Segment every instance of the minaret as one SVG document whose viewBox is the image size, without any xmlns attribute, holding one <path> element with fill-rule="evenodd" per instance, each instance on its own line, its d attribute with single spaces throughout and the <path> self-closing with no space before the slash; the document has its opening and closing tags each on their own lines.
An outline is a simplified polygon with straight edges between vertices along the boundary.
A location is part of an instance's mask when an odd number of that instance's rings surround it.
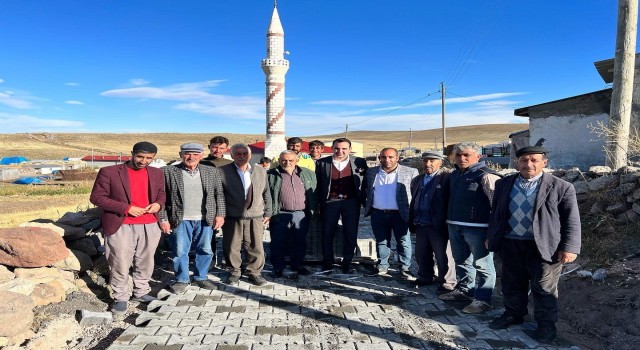
<svg viewBox="0 0 640 350">
<path fill-rule="evenodd" d="M 267 57 L 261 61 L 261 66 L 266 76 L 266 130 L 265 157 L 273 158 L 279 155 L 281 151 L 286 150 L 285 133 L 285 75 L 289 68 L 289 61 L 284 58 L 284 31 L 278 15 L 277 0 L 274 3 L 274 8 L 272 16 L 267 32 Z"/>
</svg>

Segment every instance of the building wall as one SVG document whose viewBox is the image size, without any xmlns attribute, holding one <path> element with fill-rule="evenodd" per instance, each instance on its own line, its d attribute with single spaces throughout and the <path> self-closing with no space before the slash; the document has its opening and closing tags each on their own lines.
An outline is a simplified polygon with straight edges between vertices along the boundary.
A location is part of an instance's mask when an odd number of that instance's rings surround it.
<svg viewBox="0 0 640 350">
<path fill-rule="evenodd" d="M 586 170 L 591 166 L 605 164 L 604 141 L 590 131 L 589 125 L 595 125 L 599 121 L 608 124 L 608 114 L 604 113 L 590 115 L 574 115 L 550 116 L 543 118 L 530 118 L 530 144 L 534 146 L 541 137 L 545 139 L 543 146 L 549 150 L 548 158 L 549 160 L 548 167 L 554 169 L 578 167 L 582 170 Z"/>
</svg>

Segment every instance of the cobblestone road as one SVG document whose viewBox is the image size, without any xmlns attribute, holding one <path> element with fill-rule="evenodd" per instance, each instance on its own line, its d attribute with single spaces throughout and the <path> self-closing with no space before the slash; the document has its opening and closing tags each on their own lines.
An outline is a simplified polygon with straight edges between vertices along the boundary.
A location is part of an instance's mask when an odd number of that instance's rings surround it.
<svg viewBox="0 0 640 350">
<path fill-rule="evenodd" d="M 495 331 L 488 328 L 488 322 L 502 312 L 498 308 L 484 315 L 474 316 L 463 314 L 460 309 L 466 304 L 445 302 L 438 300 L 433 286 L 417 288 L 397 277 L 396 271 L 391 271 L 391 277 L 366 277 L 362 273 L 351 275 L 334 274 L 329 276 L 311 275 L 294 280 L 286 278 L 271 279 L 268 285 L 260 287 L 249 284 L 244 277 L 239 286 L 230 286 L 220 282 L 221 274 L 212 274 L 210 278 L 218 283 L 218 290 L 210 291 L 191 286 L 182 294 L 176 296 L 163 289 L 158 296 L 161 300 L 152 302 L 124 331 L 110 346 L 109 350 L 211 349 L 222 350 L 234 350 L 355 349 L 359 350 L 412 349 L 577 349 L 559 338 L 553 346 L 536 343 L 532 338 L 535 324 L 531 322 L 505 330 Z M 365 271 L 361 265 L 357 271 Z"/>
</svg>

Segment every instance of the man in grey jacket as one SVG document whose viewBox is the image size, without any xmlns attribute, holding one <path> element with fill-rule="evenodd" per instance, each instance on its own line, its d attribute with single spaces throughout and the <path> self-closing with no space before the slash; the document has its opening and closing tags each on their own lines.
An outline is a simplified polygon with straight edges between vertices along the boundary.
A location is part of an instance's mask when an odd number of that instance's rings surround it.
<svg viewBox="0 0 640 350">
<path fill-rule="evenodd" d="M 311 274 L 303 265 L 307 245 L 306 241 L 310 218 L 313 214 L 316 204 L 315 196 L 316 182 L 315 173 L 309 169 L 298 166 L 299 155 L 290 149 L 279 154 L 279 166 L 268 171 L 267 175 L 272 199 L 273 214 L 270 221 L 270 227 L 271 241 L 270 246 L 274 277 L 282 277 L 285 266 L 285 256 L 289 256 L 292 269 L 296 272 L 295 276 Z"/>
<path fill-rule="evenodd" d="M 177 165 L 165 167 L 164 172 L 167 197 L 165 208 L 160 212 L 160 226 L 163 232 L 170 234 L 174 269 L 176 281 L 171 287 L 174 293 L 182 293 L 190 283 L 189 272 L 189 254 L 192 244 L 195 244 L 194 283 L 201 288 L 212 290 L 217 288 L 212 281 L 208 280 L 207 274 L 214 255 L 211 244 L 213 232 L 223 225 L 225 214 L 225 207 L 220 174 L 216 168 L 200 165 L 199 163 L 203 156 L 204 146 L 197 143 L 185 143 L 180 146 L 180 155 L 182 162 Z"/>
<path fill-rule="evenodd" d="M 558 283 L 563 263 L 573 262 L 579 253 L 581 245 L 581 226 L 575 189 L 572 184 L 542 171 L 547 164 L 546 149 L 536 146 L 527 146 L 516 152 L 519 173 L 507 177 L 496 182 L 493 206 L 486 244 L 489 250 L 500 252 L 502 263 L 502 290 L 505 312 L 490 324 L 491 329 L 503 329 L 513 325 L 523 323 L 523 317 L 527 315 L 527 304 L 529 288 L 534 300 L 534 318 L 538 325 L 537 340 L 544 343 L 554 341 L 557 332 L 555 325 L 558 319 Z"/>
<path fill-rule="evenodd" d="M 272 202 L 265 169 L 258 166 L 252 167 L 249 163 L 251 156 L 251 149 L 245 144 L 236 144 L 231 147 L 233 163 L 220 168 L 222 176 L 222 184 L 226 202 L 227 214 L 223 228 L 223 243 L 225 250 L 225 259 L 230 270 L 230 275 L 226 283 L 233 285 L 240 284 L 242 257 L 241 251 L 244 247 L 247 261 L 246 270 L 250 282 L 259 286 L 268 284 L 261 274 L 265 261 L 263 243 L 264 225 L 269 222 L 272 210 Z"/>
<path fill-rule="evenodd" d="M 366 193 L 365 216 L 371 215 L 371 227 L 376 240 L 378 260 L 377 268 L 374 274 L 379 275 L 386 275 L 389 268 L 389 258 L 391 250 L 391 233 L 395 237 L 397 253 L 401 264 L 400 274 L 402 278 L 409 280 L 415 280 L 410 271 L 412 247 L 408 229 L 409 207 L 412 197 L 410 188 L 411 182 L 418 174 L 417 169 L 397 164 L 400 156 L 395 148 L 383 148 L 378 156 L 381 165 L 368 169 L 363 186 Z"/>
</svg>

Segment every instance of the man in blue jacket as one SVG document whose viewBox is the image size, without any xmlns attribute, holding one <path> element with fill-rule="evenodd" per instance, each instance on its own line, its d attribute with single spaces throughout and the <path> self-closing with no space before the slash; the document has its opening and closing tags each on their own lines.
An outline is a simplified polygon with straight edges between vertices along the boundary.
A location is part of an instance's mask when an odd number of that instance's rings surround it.
<svg viewBox="0 0 640 350">
<path fill-rule="evenodd" d="M 487 238 L 488 250 L 500 252 L 502 263 L 502 290 L 505 312 L 490 324 L 491 329 L 503 329 L 513 325 L 523 323 L 523 317 L 527 315 L 527 304 L 529 288 L 534 300 L 534 318 L 538 325 L 537 340 L 544 343 L 552 342 L 557 334 L 555 324 L 558 319 L 558 291 L 557 286 L 563 263 L 568 263 L 575 260 L 580 251 L 581 243 L 581 226 L 575 189 L 572 184 L 541 171 L 547 165 L 546 148 L 535 146 L 521 148 L 516 154 L 519 173 L 503 178 L 496 183 L 493 206 Z"/>
</svg>

